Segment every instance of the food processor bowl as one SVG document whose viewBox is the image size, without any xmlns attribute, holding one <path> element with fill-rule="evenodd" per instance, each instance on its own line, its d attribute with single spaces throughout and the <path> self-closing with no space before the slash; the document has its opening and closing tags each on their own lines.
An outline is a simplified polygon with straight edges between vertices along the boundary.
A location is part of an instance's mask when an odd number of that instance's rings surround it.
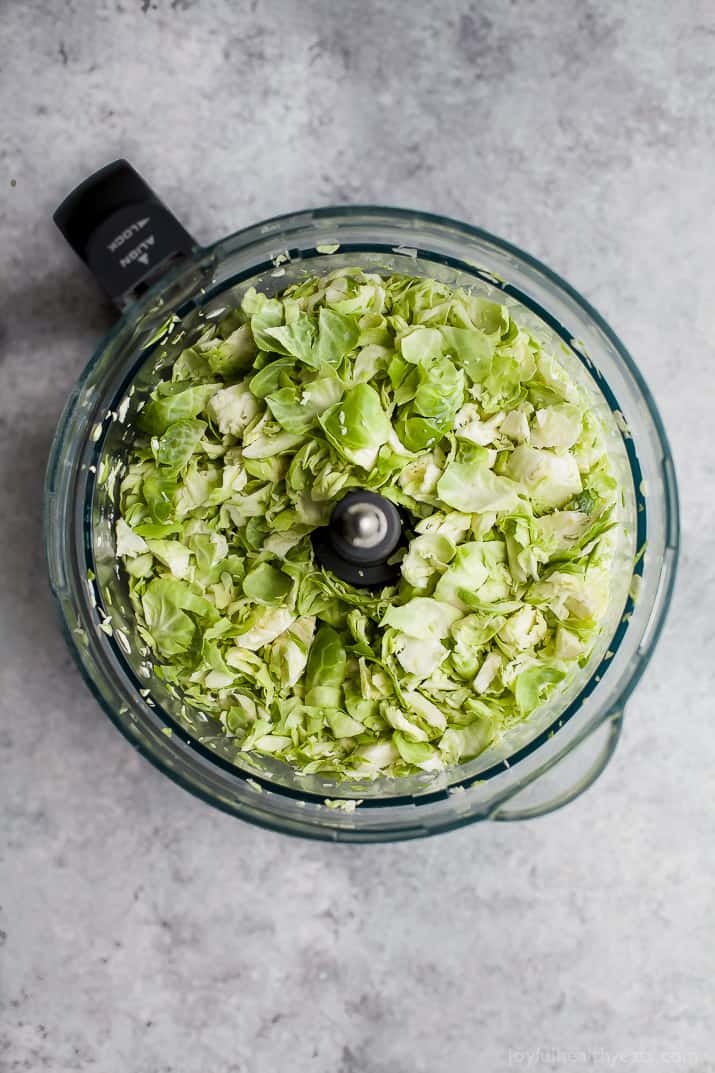
<svg viewBox="0 0 715 1073">
<path fill-rule="evenodd" d="M 127 309 L 92 358 L 67 402 L 52 448 L 46 481 L 45 536 L 50 578 L 69 645 L 90 688 L 114 723 L 139 751 L 184 788 L 229 813 L 274 830 L 320 839 L 367 842 L 427 836 L 480 820 L 511 820 L 536 816 L 560 807 L 588 787 L 605 767 L 617 743 L 627 702 L 653 651 L 671 598 L 678 548 L 677 488 L 670 451 L 658 411 L 633 359 L 600 315 L 561 278 L 525 253 L 479 229 L 438 216 L 401 209 L 357 206 L 299 212 L 262 222 L 185 257 Z M 211 716 L 187 704 L 155 674 L 148 650 L 137 630 L 114 540 L 118 490 L 131 442 L 133 414 L 181 350 L 240 300 L 248 286 L 273 294 L 306 275 L 324 274 L 350 265 L 369 271 L 431 277 L 508 304 L 513 317 L 553 349 L 572 377 L 588 389 L 605 425 L 612 462 L 623 489 L 619 520 L 621 536 L 612 578 L 610 604 L 600 637 L 587 665 L 568 687 L 472 761 L 437 774 L 341 783 L 321 775 L 302 775 L 271 758 L 243 753 Z"/>
</svg>

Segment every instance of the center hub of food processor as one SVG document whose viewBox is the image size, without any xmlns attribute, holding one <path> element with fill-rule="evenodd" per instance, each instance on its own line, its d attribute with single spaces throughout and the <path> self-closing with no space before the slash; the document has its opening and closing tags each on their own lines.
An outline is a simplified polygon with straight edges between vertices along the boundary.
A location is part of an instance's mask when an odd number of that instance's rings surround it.
<svg viewBox="0 0 715 1073">
<path fill-rule="evenodd" d="M 392 583 L 400 576 L 399 563 L 389 561 L 400 543 L 403 528 L 399 510 L 391 501 L 376 493 L 361 488 L 350 492 L 334 506 L 328 525 L 315 531 L 312 538 L 314 552 L 319 563 L 339 578 L 357 587 L 379 587 Z"/>
<path fill-rule="evenodd" d="M 345 540 L 352 546 L 356 548 L 374 549 L 383 541 L 387 532 L 388 524 L 386 515 L 380 508 L 362 502 L 358 502 L 350 505 L 344 513 L 342 520 L 342 534 Z"/>
</svg>

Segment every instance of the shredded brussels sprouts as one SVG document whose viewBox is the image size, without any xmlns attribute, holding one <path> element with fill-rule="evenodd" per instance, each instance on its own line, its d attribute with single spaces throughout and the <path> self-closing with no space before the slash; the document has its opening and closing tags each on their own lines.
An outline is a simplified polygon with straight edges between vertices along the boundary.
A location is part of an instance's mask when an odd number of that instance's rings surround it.
<svg viewBox="0 0 715 1073">
<path fill-rule="evenodd" d="M 139 633 L 153 652 L 156 672 L 188 702 L 213 715 L 243 751 L 277 757 L 298 771 L 361 779 L 438 770 L 473 758 L 565 686 L 590 655 L 608 604 L 618 486 L 608 459 L 604 433 L 585 392 L 503 305 L 429 279 L 379 275 L 346 269 L 291 285 L 279 298 L 248 290 L 239 307 L 211 326 L 172 364 L 171 379 L 157 385 L 135 421 L 136 438 L 121 486 L 116 548 L 127 573 Z M 375 490 L 403 508 L 412 518 L 398 584 L 377 591 L 353 588 L 315 564 L 309 534 L 327 522 L 333 505 L 354 486 Z"/>
</svg>

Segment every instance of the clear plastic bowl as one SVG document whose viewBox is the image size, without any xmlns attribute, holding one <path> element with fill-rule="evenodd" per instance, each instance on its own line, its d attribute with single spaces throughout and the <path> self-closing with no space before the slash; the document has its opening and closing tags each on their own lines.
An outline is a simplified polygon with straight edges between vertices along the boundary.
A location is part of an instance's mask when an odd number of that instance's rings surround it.
<svg viewBox="0 0 715 1073">
<path fill-rule="evenodd" d="M 66 405 L 52 448 L 46 482 L 45 535 L 50 577 L 69 645 L 86 680 L 108 715 L 134 746 L 180 785 L 229 813 L 276 830 L 319 839 L 369 842 L 425 836 L 484 819 L 512 820 L 536 816 L 560 807 L 588 787 L 605 767 L 617 743 L 627 700 L 650 658 L 670 602 L 678 550 L 677 489 L 670 450 L 655 404 L 631 356 L 599 314 L 562 279 L 525 253 L 480 230 L 443 218 L 399 209 L 354 207 L 321 209 L 273 219 L 233 235 L 185 261 L 125 313 L 95 353 Z M 555 348 L 572 375 L 588 385 L 609 429 L 611 455 L 623 482 L 622 539 L 605 629 L 585 672 L 562 694 L 471 762 L 439 774 L 378 781 L 367 785 L 337 784 L 321 776 L 303 777 L 275 761 L 239 755 L 210 719 L 183 706 L 154 675 L 138 637 L 114 547 L 112 524 L 121 462 L 131 441 L 131 413 L 172 359 L 209 318 L 236 303 L 250 284 L 274 293 L 304 274 L 324 273 L 349 264 L 372 270 L 429 276 L 497 298 L 513 307 L 514 315 Z M 167 320 L 176 315 L 184 333 L 177 344 L 178 326 L 166 337 Z M 633 567 L 635 552 L 645 546 L 645 552 Z"/>
</svg>

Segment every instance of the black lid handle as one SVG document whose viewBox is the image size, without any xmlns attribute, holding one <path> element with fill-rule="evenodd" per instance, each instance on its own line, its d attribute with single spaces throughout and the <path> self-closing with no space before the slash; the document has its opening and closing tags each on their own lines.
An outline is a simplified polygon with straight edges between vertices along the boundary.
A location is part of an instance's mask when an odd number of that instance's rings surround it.
<svg viewBox="0 0 715 1073">
<path fill-rule="evenodd" d="M 119 159 L 93 174 L 71 192 L 53 214 L 53 219 L 68 242 L 87 265 L 115 305 L 123 309 L 155 282 L 177 259 L 191 254 L 198 245 L 127 160 Z"/>
</svg>

